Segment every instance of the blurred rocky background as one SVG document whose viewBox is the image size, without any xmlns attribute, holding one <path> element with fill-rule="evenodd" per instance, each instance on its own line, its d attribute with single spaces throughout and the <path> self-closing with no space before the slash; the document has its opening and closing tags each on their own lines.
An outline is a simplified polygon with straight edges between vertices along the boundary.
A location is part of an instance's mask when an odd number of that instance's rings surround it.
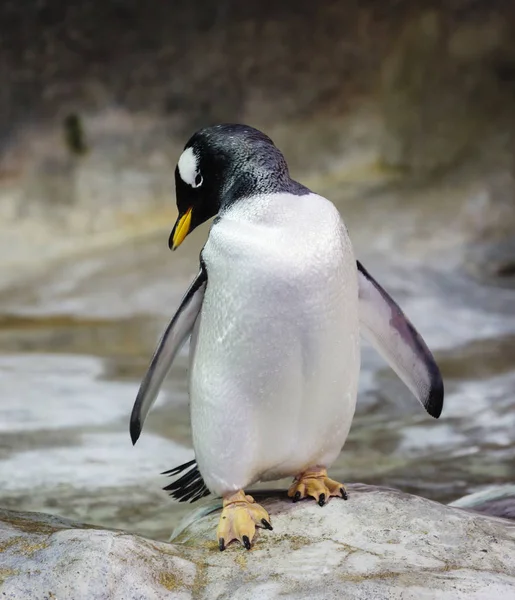
<svg viewBox="0 0 515 600">
<path fill-rule="evenodd" d="M 483 182 L 463 217 L 478 236 L 513 232 L 515 100 L 515 9 L 509 1 L 456 0 L 447 2 L 302 0 L 275 2 L 198 1 L 144 2 L 135 0 L 75 2 L 40 0 L 21 2 L 7 0 L 1 4 L 0 183 L 0 219 L 4 263 L 33 262 L 64 248 L 68 251 L 107 237 L 117 240 L 170 224 L 173 207 L 173 170 L 180 149 L 192 132 L 203 125 L 223 121 L 246 122 L 266 130 L 285 151 L 295 174 L 338 174 L 346 157 L 367 154 L 379 169 L 401 170 L 403 182 L 426 177 L 434 184 L 461 176 Z"/>
<path fill-rule="evenodd" d="M 515 5 L 510 0 L 319 0 L 248 1 L 3 0 L 0 9 L 0 505 L 52 512 L 167 538 L 176 513 L 159 487 L 166 484 L 157 473 L 191 456 L 186 386 L 187 357 L 183 352 L 168 381 L 166 390 L 136 450 L 130 446 L 126 420 L 155 342 L 193 274 L 207 228 L 198 229 L 173 256 L 167 250 L 167 238 L 175 217 L 173 170 L 184 143 L 197 128 L 222 121 L 244 122 L 265 130 L 283 150 L 296 177 L 336 202 L 346 221 L 360 258 L 401 304 L 434 349 L 446 378 L 447 404 L 440 422 L 431 422 L 378 357 L 365 350 L 360 403 L 352 434 L 337 466 L 344 479 L 396 486 L 445 502 L 493 483 L 512 482 L 515 464 Z"/>
</svg>

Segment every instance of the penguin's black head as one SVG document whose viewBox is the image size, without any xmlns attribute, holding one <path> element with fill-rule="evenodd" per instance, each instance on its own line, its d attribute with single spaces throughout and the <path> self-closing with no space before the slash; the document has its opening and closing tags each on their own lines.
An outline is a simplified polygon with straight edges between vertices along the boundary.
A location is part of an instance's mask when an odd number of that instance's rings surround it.
<svg viewBox="0 0 515 600">
<path fill-rule="evenodd" d="M 186 144 L 175 171 L 177 205 L 179 216 L 170 236 L 169 245 L 172 250 L 176 249 L 193 229 L 237 201 L 263 193 L 270 193 L 287 190 L 292 184 L 301 187 L 290 179 L 285 159 L 269 137 L 254 128 L 245 125 L 231 124 L 222 124 L 203 129 L 194 134 Z"/>
</svg>

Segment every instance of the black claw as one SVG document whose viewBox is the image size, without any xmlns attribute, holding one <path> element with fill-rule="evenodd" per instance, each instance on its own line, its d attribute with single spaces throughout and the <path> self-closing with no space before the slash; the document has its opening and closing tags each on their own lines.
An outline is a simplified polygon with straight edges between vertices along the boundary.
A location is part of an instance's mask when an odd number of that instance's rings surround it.
<svg viewBox="0 0 515 600">
<path fill-rule="evenodd" d="M 251 548 L 251 544 L 249 539 L 248 536 L 243 536 L 242 540 L 243 542 L 243 544 L 247 550 L 250 550 Z"/>
<path fill-rule="evenodd" d="M 301 498 L 301 494 L 298 490 L 293 497 L 293 502 L 298 502 Z"/>
<path fill-rule="evenodd" d="M 345 488 L 342 487 L 340 490 L 343 500 L 348 500 L 348 495 L 345 489 Z"/>
<path fill-rule="evenodd" d="M 265 529 L 269 530 L 273 530 L 273 528 L 271 524 L 265 519 L 263 518 L 261 521 Z"/>
<path fill-rule="evenodd" d="M 219 549 L 220 551 L 224 551 L 225 549 L 225 543 L 224 538 L 220 538 L 219 541 Z"/>
<path fill-rule="evenodd" d="M 319 506 L 321 506 L 321 507 L 325 505 L 325 494 L 323 493 L 321 494 L 320 494 L 318 502 Z"/>
</svg>

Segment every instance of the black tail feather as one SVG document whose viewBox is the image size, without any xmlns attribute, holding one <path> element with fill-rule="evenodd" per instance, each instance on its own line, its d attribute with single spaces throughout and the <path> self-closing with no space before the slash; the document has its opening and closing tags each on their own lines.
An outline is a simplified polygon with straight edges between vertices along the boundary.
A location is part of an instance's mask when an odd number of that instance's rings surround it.
<svg viewBox="0 0 515 600">
<path fill-rule="evenodd" d="M 194 459 L 175 468 L 161 473 L 170 476 L 177 475 L 188 469 L 191 469 L 178 479 L 162 489 L 169 491 L 171 496 L 180 502 L 185 502 L 189 501 L 192 503 L 210 494 L 210 492 L 205 483 Z"/>
<path fill-rule="evenodd" d="M 161 473 L 163 475 L 167 475 L 172 476 L 177 474 L 183 471 L 191 466 L 196 464 L 196 459 L 194 459 L 190 461 L 172 469 Z"/>
</svg>

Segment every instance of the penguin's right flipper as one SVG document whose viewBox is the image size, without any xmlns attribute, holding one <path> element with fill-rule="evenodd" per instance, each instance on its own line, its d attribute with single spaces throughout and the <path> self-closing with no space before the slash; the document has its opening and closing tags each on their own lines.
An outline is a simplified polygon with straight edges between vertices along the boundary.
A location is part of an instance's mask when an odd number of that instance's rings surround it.
<svg viewBox="0 0 515 600">
<path fill-rule="evenodd" d="M 192 330 L 202 305 L 207 282 L 207 273 L 201 261 L 200 271 L 183 298 L 180 306 L 165 331 L 155 351 L 148 369 L 141 384 L 132 412 L 130 422 L 130 433 L 133 444 L 138 440 L 146 417 L 158 394 L 165 377 L 169 370 L 175 357 Z"/>
<path fill-rule="evenodd" d="M 441 374 L 432 354 L 416 329 L 395 302 L 358 261 L 357 263 L 358 271 L 360 323 L 364 336 L 385 359 L 396 373 L 422 404 L 428 413 L 435 418 L 439 417 L 443 408 L 444 389 Z"/>
</svg>

